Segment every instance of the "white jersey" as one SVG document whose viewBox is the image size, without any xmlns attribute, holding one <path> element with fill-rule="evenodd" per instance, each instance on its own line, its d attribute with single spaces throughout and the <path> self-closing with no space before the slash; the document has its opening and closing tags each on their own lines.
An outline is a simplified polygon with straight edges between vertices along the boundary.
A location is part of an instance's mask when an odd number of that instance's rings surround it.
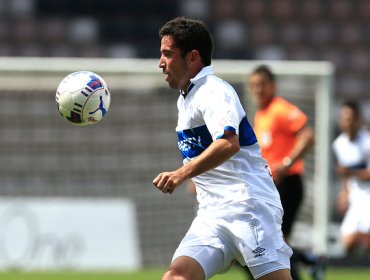
<svg viewBox="0 0 370 280">
<path fill-rule="evenodd" d="M 335 153 L 339 165 L 344 166 L 348 168 L 370 168 L 370 133 L 364 129 L 359 131 L 355 139 L 352 142 L 349 138 L 348 135 L 343 133 L 338 136 L 333 143 L 333 149 Z M 370 205 L 370 180 L 361 180 L 354 178 L 350 178 L 349 182 L 350 192 L 350 202 L 353 203 L 355 199 L 357 203 L 362 200 L 366 200 L 366 203 Z"/>
<path fill-rule="evenodd" d="M 192 179 L 196 186 L 199 205 L 199 215 L 204 211 L 211 210 L 216 215 L 217 211 L 224 216 L 225 209 L 247 199 L 257 199 L 281 208 L 280 198 L 272 179 L 270 171 L 266 161 L 262 158 L 260 148 L 253 130 L 248 122 L 245 112 L 235 91 L 232 86 L 214 75 L 212 67 L 207 65 L 191 81 L 187 95 L 180 95 L 178 101 L 178 123 L 176 129 L 178 136 L 178 145 L 185 164 L 199 156 L 212 142 L 223 136 L 225 130 L 231 131 L 239 136 L 240 151 L 224 163 L 219 166 Z"/>
</svg>

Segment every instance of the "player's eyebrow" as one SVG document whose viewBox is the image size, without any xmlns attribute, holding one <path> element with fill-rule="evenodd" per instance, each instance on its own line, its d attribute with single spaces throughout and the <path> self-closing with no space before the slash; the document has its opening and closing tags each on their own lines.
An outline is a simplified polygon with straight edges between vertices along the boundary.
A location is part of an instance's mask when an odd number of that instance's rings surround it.
<svg viewBox="0 0 370 280">
<path fill-rule="evenodd" d="M 162 49 L 164 50 L 161 50 L 161 53 L 165 55 L 169 55 L 175 53 L 173 50 L 166 49 Z"/>
</svg>

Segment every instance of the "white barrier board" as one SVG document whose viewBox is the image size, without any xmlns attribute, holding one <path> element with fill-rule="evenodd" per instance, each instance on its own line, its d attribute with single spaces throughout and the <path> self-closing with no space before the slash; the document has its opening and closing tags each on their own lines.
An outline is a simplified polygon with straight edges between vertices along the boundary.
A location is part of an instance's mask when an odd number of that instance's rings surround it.
<svg viewBox="0 0 370 280">
<path fill-rule="evenodd" d="M 66 269 L 87 270 L 132 270 L 140 267 L 140 257 L 139 238 L 136 223 L 135 207 L 132 201 L 124 199 L 81 199 L 65 198 L 61 199 L 45 198 L 1 198 L 0 203 L 0 269 L 15 268 L 34 270 Z"/>
</svg>

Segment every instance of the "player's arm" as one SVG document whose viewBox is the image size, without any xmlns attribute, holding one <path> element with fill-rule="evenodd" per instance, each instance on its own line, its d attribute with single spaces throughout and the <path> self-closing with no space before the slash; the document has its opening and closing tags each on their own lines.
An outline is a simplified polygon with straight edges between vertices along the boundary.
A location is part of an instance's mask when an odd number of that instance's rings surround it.
<svg viewBox="0 0 370 280">
<path fill-rule="evenodd" d="M 240 150 L 238 135 L 230 131 L 225 131 L 224 136 L 216 140 L 194 160 L 174 171 L 161 173 L 153 180 L 153 184 L 164 193 L 172 193 L 174 189 L 186 180 L 192 178 L 216 167 L 223 163 Z"/>
<path fill-rule="evenodd" d="M 297 132 L 297 141 L 295 146 L 291 152 L 292 153 L 288 156 L 291 158 L 292 163 L 293 163 L 297 160 L 302 158 L 304 155 L 314 143 L 314 135 L 313 128 L 309 126 L 304 126 L 301 130 Z"/>
<path fill-rule="evenodd" d="M 366 168 L 350 169 L 352 168 L 343 168 L 342 173 L 344 176 L 349 177 L 356 177 L 361 180 L 370 180 L 370 169 Z"/>
<path fill-rule="evenodd" d="M 274 180 L 280 180 L 284 176 L 287 171 L 294 163 L 296 161 L 302 158 L 311 147 L 314 143 L 314 132 L 312 127 L 307 125 L 306 125 L 296 133 L 296 143 L 289 155 L 286 155 L 282 162 L 280 166 L 276 167 L 277 178 Z"/>
</svg>

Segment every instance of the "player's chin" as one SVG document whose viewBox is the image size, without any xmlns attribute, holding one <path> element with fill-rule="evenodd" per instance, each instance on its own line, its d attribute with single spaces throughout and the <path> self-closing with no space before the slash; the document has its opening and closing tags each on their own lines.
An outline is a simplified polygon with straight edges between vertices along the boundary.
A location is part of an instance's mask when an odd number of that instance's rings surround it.
<svg viewBox="0 0 370 280">
<path fill-rule="evenodd" d="M 179 89 L 177 84 L 171 80 L 167 79 L 166 80 L 168 83 L 170 88 L 175 89 Z"/>
</svg>

